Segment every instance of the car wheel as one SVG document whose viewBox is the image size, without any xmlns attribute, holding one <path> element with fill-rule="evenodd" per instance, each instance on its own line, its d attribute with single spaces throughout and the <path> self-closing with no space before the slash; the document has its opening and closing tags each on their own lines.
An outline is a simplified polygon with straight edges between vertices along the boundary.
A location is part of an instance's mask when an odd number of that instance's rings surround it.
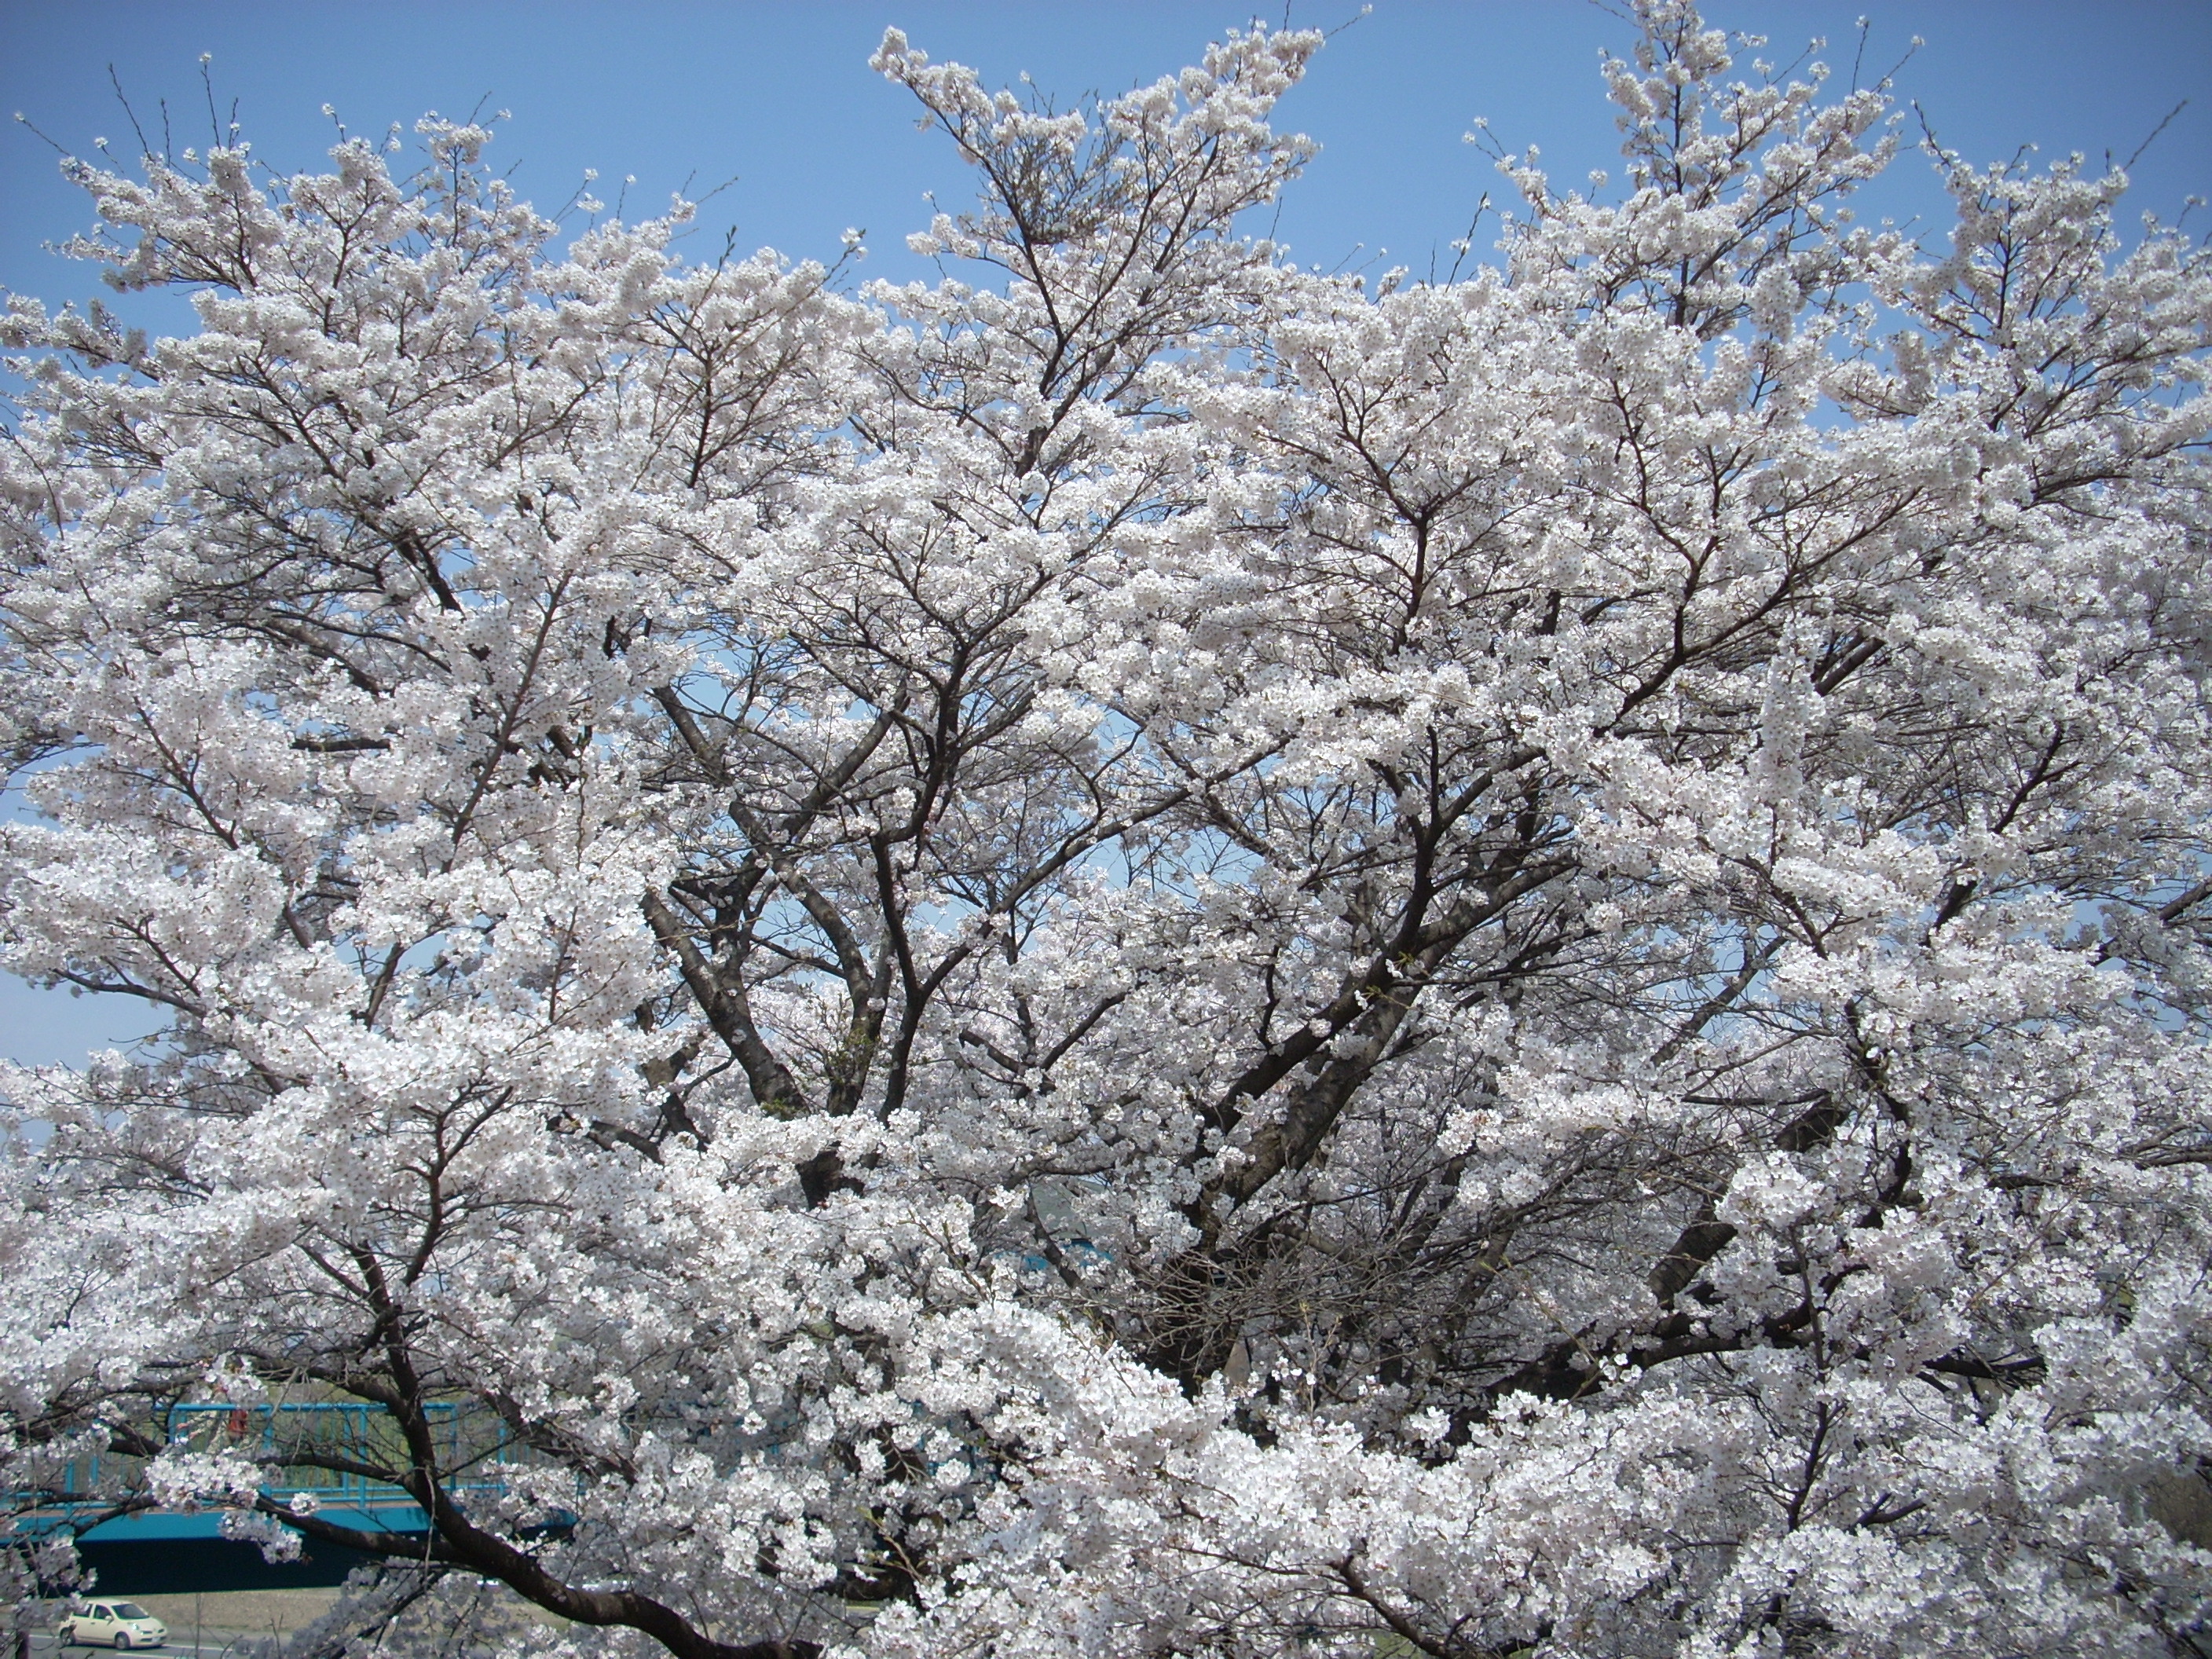
<svg viewBox="0 0 2212 1659">
<path fill-rule="evenodd" d="M 131 1639 L 128 1632 L 118 1630 L 112 1639 L 112 1648 L 118 1651 L 129 1651 L 132 1645 Z"/>
</svg>

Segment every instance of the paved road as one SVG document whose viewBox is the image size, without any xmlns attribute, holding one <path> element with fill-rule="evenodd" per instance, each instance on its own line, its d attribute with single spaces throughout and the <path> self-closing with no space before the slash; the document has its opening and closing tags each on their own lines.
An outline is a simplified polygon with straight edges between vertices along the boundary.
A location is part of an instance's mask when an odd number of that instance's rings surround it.
<svg viewBox="0 0 2212 1659">
<path fill-rule="evenodd" d="M 131 1651 L 151 1656 L 155 1659 L 218 1659 L 226 1653 L 234 1653 L 240 1643 L 252 1638 L 254 1633 L 204 1631 L 196 1649 L 191 1631 L 173 1633 L 171 1639 L 160 1649 L 136 1649 Z M 29 1648 L 33 1656 L 52 1659 L 106 1659 L 111 1650 L 83 1644 L 62 1645 L 50 1632 L 33 1632 Z M 266 1640 L 266 1632 L 261 1632 L 261 1639 Z"/>
</svg>

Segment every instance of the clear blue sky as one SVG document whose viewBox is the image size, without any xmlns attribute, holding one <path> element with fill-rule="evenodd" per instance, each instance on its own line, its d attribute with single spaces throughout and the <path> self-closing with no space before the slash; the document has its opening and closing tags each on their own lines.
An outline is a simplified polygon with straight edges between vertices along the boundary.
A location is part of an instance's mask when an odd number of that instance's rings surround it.
<svg viewBox="0 0 2212 1659">
<path fill-rule="evenodd" d="M 356 132 L 375 133 L 426 112 L 512 111 L 491 153 L 524 195 L 550 208 L 595 167 L 609 200 L 629 173 L 631 210 L 654 210 L 690 179 L 695 192 L 736 175 L 702 216 L 702 248 L 733 226 L 741 245 L 827 258 L 847 225 L 869 232 L 868 275 L 919 275 L 902 238 L 927 222 L 926 191 L 956 205 L 968 188 L 941 136 L 915 133 L 910 99 L 865 67 L 884 27 L 896 22 L 921 48 L 1008 82 L 1024 71 L 1055 94 L 1116 89 L 1177 69 L 1252 9 L 1207 1 L 816 0 L 816 3 L 447 0 L 0 0 L 0 115 L 19 110 L 64 146 L 88 154 L 100 136 L 124 156 L 137 144 L 108 80 L 110 65 L 155 143 L 165 100 L 175 146 L 206 143 L 210 118 L 198 59 L 206 52 L 223 120 L 233 106 L 260 156 L 286 171 L 314 165 L 332 140 L 325 102 Z M 1462 136 L 1479 115 L 1508 149 L 1538 143 L 1556 180 L 1571 184 L 1618 159 L 1595 64 L 1601 46 L 1626 48 L 1632 36 L 1616 15 L 1585 0 L 1377 0 L 1371 14 L 1336 36 L 1278 115 L 1323 148 L 1283 206 L 1276 231 L 1303 264 L 1403 264 L 1421 271 L 1500 180 Z M 2189 195 L 2212 196 L 2212 0 L 1854 0 L 1853 4 L 1716 3 L 1711 21 L 1770 36 L 1767 55 L 1786 61 L 1818 35 L 1840 82 L 1849 82 L 1862 13 L 1870 21 L 1863 73 L 1871 79 L 1924 40 L 1897 79 L 1948 145 L 1978 161 L 2007 158 L 2024 147 L 2125 159 L 2179 102 L 2190 101 L 2134 168 L 2136 204 L 2171 221 Z M 99 292 L 90 274 L 46 249 L 90 222 L 84 199 L 59 180 L 53 152 L 21 126 L 0 125 L 0 287 L 56 301 Z M 137 1007 L 41 994 L 0 975 L 0 1052 L 29 1062 L 64 1060 L 145 1029 Z M 1907 158 L 1870 207 L 1903 220 L 1942 209 L 1922 163 Z M 1333 28 L 1358 12 L 1357 0 L 1292 0 L 1291 22 Z M 185 326 L 180 307 L 152 306 L 140 314 L 156 326 Z"/>
</svg>

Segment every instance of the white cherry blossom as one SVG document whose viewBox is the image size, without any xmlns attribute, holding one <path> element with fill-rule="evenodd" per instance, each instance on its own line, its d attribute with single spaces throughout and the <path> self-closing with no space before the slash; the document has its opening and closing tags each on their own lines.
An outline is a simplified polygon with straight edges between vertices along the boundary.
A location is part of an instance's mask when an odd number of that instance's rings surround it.
<svg viewBox="0 0 2212 1659">
<path fill-rule="evenodd" d="M 367 1547 L 392 1563 L 299 1642 L 318 1654 L 467 1625 L 488 1651 L 784 1659 L 824 1655 L 2063 1656 L 2199 1653 L 2212 1606 L 2212 1264 L 2206 403 L 2212 264 L 2179 233 L 2117 234 L 2124 179 L 1937 155 L 1957 227 L 1916 240 L 1852 222 L 1852 192 L 1898 159 L 1887 91 L 1768 77 L 1680 0 L 1643 0 L 1634 50 L 1606 69 L 1629 163 L 1618 192 L 1562 193 L 1526 157 L 1500 261 L 1449 283 L 1312 274 L 1247 231 L 1313 150 L 1269 122 L 1321 40 L 1255 27 L 1179 75 L 1106 100 L 1054 106 L 886 37 L 874 62 L 950 139 L 978 202 L 917 232 L 940 282 L 859 285 L 853 264 L 681 251 L 690 210 L 561 238 L 487 167 L 488 129 L 426 120 L 419 172 L 347 138 L 322 173 L 278 178 L 244 148 L 74 167 L 107 228 L 77 247 L 121 286 L 185 289 L 200 326 L 174 340 L 16 297 L 0 327 L 25 387 L 0 449 L 0 730 L 30 814 L 0 825 L 0 954 L 13 972 L 164 1009 L 171 1028 L 143 1052 L 5 1077 L 0 1449 L 19 1510 L 46 1506 L 98 1449 L 106 1504 L 219 1507 L 236 1536 Z M 165 1437 L 172 1404 L 376 1406 L 370 1444 Z M 362 1534 L 312 1489 L 342 1471 L 404 1488 L 431 1533 Z M 9 1595 L 66 1577 L 65 1549 L 12 1534 Z M 488 1579 L 570 1622 L 515 1623 L 470 1588 Z"/>
</svg>

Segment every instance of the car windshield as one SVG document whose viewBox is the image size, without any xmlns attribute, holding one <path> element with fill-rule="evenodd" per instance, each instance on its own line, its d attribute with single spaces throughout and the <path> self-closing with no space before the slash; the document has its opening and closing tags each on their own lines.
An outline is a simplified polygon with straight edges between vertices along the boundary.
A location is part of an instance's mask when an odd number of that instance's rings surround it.
<svg viewBox="0 0 2212 1659">
<path fill-rule="evenodd" d="M 150 1617 L 143 1609 L 133 1602 L 115 1603 L 115 1613 L 119 1619 L 137 1620 Z"/>
</svg>

